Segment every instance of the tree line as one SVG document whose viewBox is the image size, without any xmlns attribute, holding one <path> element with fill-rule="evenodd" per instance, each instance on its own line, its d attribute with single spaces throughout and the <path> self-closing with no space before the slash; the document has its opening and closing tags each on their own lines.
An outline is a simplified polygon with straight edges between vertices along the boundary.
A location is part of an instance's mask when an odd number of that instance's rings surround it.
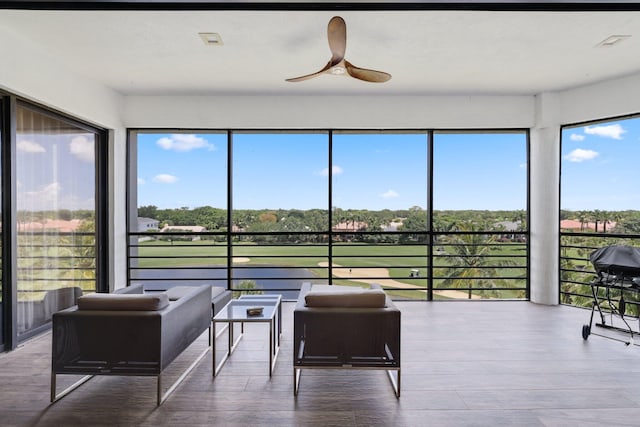
<svg viewBox="0 0 640 427">
<path fill-rule="evenodd" d="M 317 209 L 300 210 L 296 209 L 261 209 L 247 210 L 233 210 L 232 221 L 235 231 L 243 231 L 251 233 L 272 232 L 326 232 L 329 228 L 329 210 Z M 389 228 L 393 222 L 398 226 L 396 231 L 408 231 L 425 232 L 429 229 L 428 211 L 417 206 L 406 209 L 392 210 L 345 209 L 334 207 L 331 213 L 331 228 L 341 224 L 343 230 L 358 232 L 379 232 Z M 203 226 L 209 231 L 227 232 L 228 228 L 227 210 L 208 206 L 199 207 L 191 209 L 187 207 L 168 209 L 162 209 L 152 205 L 138 207 L 138 216 L 158 220 L 160 229 L 165 226 Z M 437 231 L 448 231 L 453 229 L 457 223 L 475 222 L 489 230 L 500 230 L 499 222 L 513 222 L 519 231 L 526 231 L 526 214 L 524 210 L 509 211 L 505 210 L 491 211 L 487 210 L 433 211 L 433 228 Z"/>
</svg>

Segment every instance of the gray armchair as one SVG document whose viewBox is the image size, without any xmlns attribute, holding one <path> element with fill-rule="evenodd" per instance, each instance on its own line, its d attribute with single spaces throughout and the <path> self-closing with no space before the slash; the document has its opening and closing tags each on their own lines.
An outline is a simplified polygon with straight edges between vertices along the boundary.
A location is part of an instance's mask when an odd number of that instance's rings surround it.
<svg viewBox="0 0 640 427">
<path fill-rule="evenodd" d="M 386 370 L 397 398 L 400 396 L 400 338 L 401 314 L 389 297 L 384 294 L 379 285 L 373 284 L 370 291 L 363 291 L 357 288 L 321 285 L 322 290 L 316 291 L 318 287 L 305 283 L 302 288 L 294 312 L 294 395 L 298 394 L 301 370 L 309 368 L 343 369 L 379 369 Z"/>
</svg>

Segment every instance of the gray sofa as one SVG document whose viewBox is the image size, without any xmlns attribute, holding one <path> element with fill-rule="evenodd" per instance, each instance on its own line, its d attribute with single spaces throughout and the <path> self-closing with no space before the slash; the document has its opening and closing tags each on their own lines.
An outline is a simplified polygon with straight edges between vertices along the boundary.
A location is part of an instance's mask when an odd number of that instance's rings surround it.
<svg viewBox="0 0 640 427">
<path fill-rule="evenodd" d="M 212 313 L 210 286 L 190 287 L 182 290 L 170 300 L 170 296 L 167 292 L 144 293 L 143 285 L 134 285 L 110 294 L 89 294 L 78 298 L 78 306 L 53 314 L 52 349 L 51 402 L 58 400 L 95 375 L 132 375 L 157 377 L 157 405 L 161 404 L 190 371 L 205 355 L 211 344 L 211 333 L 209 333 L 209 345 L 173 385 L 163 395 L 161 376 L 163 370 L 207 329 L 211 332 L 211 321 Z M 58 395 L 56 391 L 56 376 L 60 374 L 88 375 Z"/>
<path fill-rule="evenodd" d="M 301 370 L 313 368 L 338 369 L 381 369 L 387 372 L 396 396 L 400 397 L 400 347 L 401 315 L 400 311 L 378 285 L 372 284 L 370 289 L 366 290 L 350 287 L 321 285 L 312 287 L 306 282 L 302 287 L 294 312 L 294 352 L 293 356 L 294 376 L 294 395 L 298 394 Z"/>
</svg>

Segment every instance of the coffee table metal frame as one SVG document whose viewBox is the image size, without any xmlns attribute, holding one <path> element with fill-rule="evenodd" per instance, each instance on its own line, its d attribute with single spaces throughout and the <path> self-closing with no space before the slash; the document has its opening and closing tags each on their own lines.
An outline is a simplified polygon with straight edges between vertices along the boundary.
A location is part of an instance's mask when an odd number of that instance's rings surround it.
<svg viewBox="0 0 640 427">
<path fill-rule="evenodd" d="M 259 295 L 256 295 L 251 298 L 240 298 L 231 301 L 214 316 L 213 321 L 212 333 L 215 334 L 215 323 L 227 323 L 228 343 L 228 347 L 227 351 L 220 362 L 216 364 L 216 342 L 215 335 L 212 339 L 212 359 L 213 377 L 217 376 L 222 367 L 233 352 L 242 338 L 244 331 L 244 323 L 269 323 L 269 376 L 272 376 L 279 350 L 280 344 L 281 320 L 281 295 L 268 296 L 270 298 L 253 298 Z M 246 309 L 252 307 L 263 307 L 263 311 L 261 315 L 251 316 L 247 314 Z M 241 332 L 237 339 L 234 340 L 234 323 L 241 323 Z"/>
<path fill-rule="evenodd" d="M 277 341 L 277 347 L 281 346 L 280 345 L 280 339 L 282 332 L 282 306 L 281 304 L 282 296 L 278 294 L 247 294 L 239 296 L 239 300 L 250 300 L 254 302 L 256 306 L 261 306 L 260 301 L 272 301 L 277 303 L 277 308 L 276 319 L 278 334 L 276 335 Z"/>
</svg>

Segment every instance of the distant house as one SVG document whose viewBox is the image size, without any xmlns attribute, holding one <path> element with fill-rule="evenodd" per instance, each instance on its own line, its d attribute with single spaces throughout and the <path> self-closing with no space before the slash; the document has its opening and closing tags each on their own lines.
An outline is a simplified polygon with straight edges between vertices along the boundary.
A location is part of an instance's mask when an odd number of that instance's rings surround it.
<svg viewBox="0 0 640 427">
<path fill-rule="evenodd" d="M 67 220 L 51 219 L 47 219 L 42 222 L 34 222 L 18 223 L 18 231 L 56 231 L 65 233 L 68 232 L 75 232 L 83 221 L 79 219 Z"/>
<path fill-rule="evenodd" d="M 362 230 L 367 229 L 368 223 L 364 222 L 354 221 L 349 221 L 343 222 L 337 224 L 333 227 L 333 231 L 345 232 L 356 232 Z"/>
<path fill-rule="evenodd" d="M 494 224 L 496 227 L 501 228 L 507 231 L 517 231 L 522 223 L 519 221 L 502 221 Z"/>
<path fill-rule="evenodd" d="M 494 224 L 495 228 L 501 229 L 507 232 L 515 232 L 520 230 L 521 226 L 521 221 L 502 221 Z M 510 241 L 517 240 L 522 240 L 524 236 L 520 235 L 516 235 L 515 233 L 506 233 L 501 236 L 501 240 L 506 240 Z"/>
<path fill-rule="evenodd" d="M 192 233 L 198 233 L 207 231 L 206 227 L 202 226 L 187 226 L 183 225 L 177 226 L 171 226 L 167 225 L 159 231 L 163 232 L 183 232 L 181 231 Z M 191 240 L 196 241 L 201 239 L 201 237 L 197 235 L 191 235 Z"/>
<path fill-rule="evenodd" d="M 159 229 L 159 221 L 155 219 L 143 217 L 138 217 L 137 220 L 137 231 L 140 232 L 145 232 L 151 230 L 155 230 Z"/>
<path fill-rule="evenodd" d="M 402 227 L 403 223 L 403 221 L 399 220 L 401 221 L 391 221 L 389 224 L 381 226 L 382 230 L 386 232 L 394 232 L 398 231 L 398 229 Z"/>
<path fill-rule="evenodd" d="M 561 230 L 570 231 L 580 232 L 591 231 L 596 231 L 596 222 L 582 222 L 577 220 L 567 219 L 560 222 L 560 226 Z M 597 223 L 597 232 L 603 232 L 606 230 L 611 230 L 616 227 L 617 223 L 618 222 L 606 220 L 606 228 L 604 220 Z"/>
</svg>

